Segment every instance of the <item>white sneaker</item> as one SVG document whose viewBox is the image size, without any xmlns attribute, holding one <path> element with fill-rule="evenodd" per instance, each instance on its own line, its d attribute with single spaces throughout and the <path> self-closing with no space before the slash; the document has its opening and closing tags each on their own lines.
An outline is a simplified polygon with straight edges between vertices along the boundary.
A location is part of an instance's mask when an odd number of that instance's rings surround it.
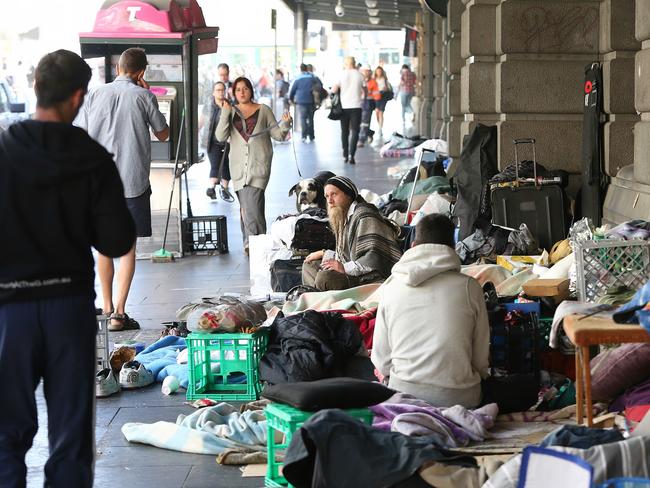
<svg viewBox="0 0 650 488">
<path fill-rule="evenodd" d="M 110 368 L 106 368 L 97 373 L 96 378 L 96 397 L 100 398 L 107 397 L 120 391 L 120 386 Z"/>
<path fill-rule="evenodd" d="M 119 374 L 119 383 L 122 388 L 129 389 L 140 388 L 152 384 L 154 381 L 153 373 L 145 368 L 140 362 L 133 360 L 135 361 L 130 361 L 124 364 Z"/>
</svg>

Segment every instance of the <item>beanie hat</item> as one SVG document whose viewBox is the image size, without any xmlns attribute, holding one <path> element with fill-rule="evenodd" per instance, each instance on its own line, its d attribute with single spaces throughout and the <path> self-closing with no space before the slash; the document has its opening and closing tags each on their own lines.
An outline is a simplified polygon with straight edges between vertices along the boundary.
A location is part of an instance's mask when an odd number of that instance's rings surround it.
<svg viewBox="0 0 650 488">
<path fill-rule="evenodd" d="M 358 192 L 356 185 L 348 178 L 344 176 L 334 176 L 326 181 L 325 185 L 334 185 L 353 200 L 357 200 Z"/>
</svg>

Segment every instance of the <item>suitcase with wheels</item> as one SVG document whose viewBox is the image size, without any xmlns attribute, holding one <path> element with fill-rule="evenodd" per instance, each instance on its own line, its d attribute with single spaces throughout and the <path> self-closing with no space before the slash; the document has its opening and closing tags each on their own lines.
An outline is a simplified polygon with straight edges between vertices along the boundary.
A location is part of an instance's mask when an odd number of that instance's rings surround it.
<svg viewBox="0 0 650 488">
<path fill-rule="evenodd" d="M 500 187 L 492 190 L 491 197 L 492 223 L 496 225 L 517 229 L 524 222 L 536 238 L 543 249 L 550 250 L 553 244 L 565 238 L 568 228 L 567 210 L 568 206 L 566 193 L 559 184 L 541 184 L 537 176 L 537 167 L 535 153 L 535 139 L 514 139 L 515 148 L 516 180 L 508 187 Z M 524 144 L 532 145 L 534 176 L 534 183 L 526 185 L 521 183 L 518 172 L 519 160 L 517 147 Z"/>
</svg>

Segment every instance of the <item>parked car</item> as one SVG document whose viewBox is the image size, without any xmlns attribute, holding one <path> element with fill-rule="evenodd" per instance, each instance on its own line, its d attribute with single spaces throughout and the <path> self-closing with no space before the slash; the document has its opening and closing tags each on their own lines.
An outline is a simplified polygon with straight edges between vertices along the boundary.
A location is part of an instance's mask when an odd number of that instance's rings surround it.
<svg viewBox="0 0 650 488">
<path fill-rule="evenodd" d="M 0 132 L 4 131 L 12 124 L 18 121 L 26 119 L 30 117 L 30 115 L 26 110 L 25 103 L 20 103 L 16 101 L 15 95 L 11 87 L 6 80 L 0 80 Z"/>
</svg>

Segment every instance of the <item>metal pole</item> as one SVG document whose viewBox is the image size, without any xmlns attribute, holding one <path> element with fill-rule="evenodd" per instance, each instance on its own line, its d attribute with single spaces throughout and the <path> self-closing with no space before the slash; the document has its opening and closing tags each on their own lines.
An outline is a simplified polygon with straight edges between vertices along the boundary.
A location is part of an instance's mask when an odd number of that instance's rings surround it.
<svg viewBox="0 0 650 488">
<path fill-rule="evenodd" d="M 272 26 L 274 30 L 274 58 L 273 81 L 273 104 L 274 112 L 277 107 L 277 103 L 278 101 L 277 97 L 276 80 L 275 78 L 278 67 L 278 58 L 277 35 L 277 27 L 276 10 L 272 8 Z M 276 117 L 280 118 L 282 114 L 276 114 Z"/>
</svg>

